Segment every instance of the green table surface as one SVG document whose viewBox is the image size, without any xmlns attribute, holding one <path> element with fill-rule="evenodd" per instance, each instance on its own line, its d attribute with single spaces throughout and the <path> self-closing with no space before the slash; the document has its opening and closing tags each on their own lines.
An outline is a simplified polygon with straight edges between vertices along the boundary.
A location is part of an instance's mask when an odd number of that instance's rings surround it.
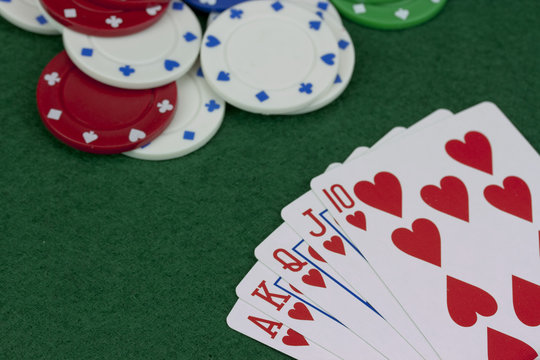
<svg viewBox="0 0 540 360">
<path fill-rule="evenodd" d="M 394 126 L 408 126 L 440 107 L 456 112 L 486 100 L 495 102 L 535 147 L 540 151 L 540 0 L 495 1 L 491 0 L 449 0 L 444 10 L 433 21 L 406 31 L 377 31 L 343 20 L 356 45 L 357 64 L 350 87 L 335 103 L 311 115 L 264 117 L 229 107 L 222 128 L 207 146 L 184 158 L 163 162 L 145 162 L 120 155 L 100 156 L 79 152 L 60 143 L 43 127 L 36 109 L 35 87 L 43 67 L 63 48 L 61 38 L 41 36 L 22 31 L 0 20 L 1 51 L 0 102 L 1 157 L 0 192 L 0 358 L 13 359 L 281 359 L 285 356 L 228 328 L 225 319 L 236 300 L 235 287 L 255 262 L 253 249 L 281 223 L 280 209 L 307 190 L 311 178 L 322 172 L 329 163 L 343 160 L 356 146 L 371 145 Z"/>
</svg>

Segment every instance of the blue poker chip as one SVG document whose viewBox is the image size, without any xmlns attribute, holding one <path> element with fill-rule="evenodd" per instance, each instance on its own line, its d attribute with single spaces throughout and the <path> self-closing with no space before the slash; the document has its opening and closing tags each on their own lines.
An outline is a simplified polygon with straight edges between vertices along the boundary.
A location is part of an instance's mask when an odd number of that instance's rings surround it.
<svg viewBox="0 0 540 360">
<path fill-rule="evenodd" d="M 220 12 L 225 10 L 231 7 L 246 1 L 248 0 L 186 0 L 185 2 L 194 8 L 200 11 L 209 13 L 212 12 Z"/>
</svg>

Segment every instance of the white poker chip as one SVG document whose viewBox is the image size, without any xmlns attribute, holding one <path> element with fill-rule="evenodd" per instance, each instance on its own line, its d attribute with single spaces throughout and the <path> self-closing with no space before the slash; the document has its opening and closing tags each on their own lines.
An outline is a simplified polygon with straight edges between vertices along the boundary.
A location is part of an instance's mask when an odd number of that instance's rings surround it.
<svg viewBox="0 0 540 360">
<path fill-rule="evenodd" d="M 307 10 L 316 13 L 320 17 L 325 20 L 329 17 L 334 21 L 342 24 L 341 18 L 338 12 L 334 6 L 328 1 L 320 0 L 287 0 Z M 219 12 L 210 12 L 207 21 L 207 28 L 221 13 Z"/>
<path fill-rule="evenodd" d="M 85 35 L 65 28 L 63 32 L 64 46 L 69 56 L 79 69 L 91 77 L 103 83 L 113 86 L 128 89 L 147 89 L 161 86 L 175 81 L 187 73 L 197 59 L 200 48 L 202 34 L 200 25 L 193 11 L 181 1 L 172 1 L 167 11 L 157 23 L 142 31 L 131 35 L 115 37 L 101 37 Z"/>
<path fill-rule="evenodd" d="M 315 13 L 320 17 L 325 20 L 329 19 L 342 24 L 342 21 L 338 11 L 329 1 L 323 0 L 286 0 Z"/>
<path fill-rule="evenodd" d="M 65 28 L 63 25 L 58 22 L 53 18 L 52 18 L 43 6 L 40 1 L 41 0 L 35 0 L 35 3 L 39 11 L 46 20 L 50 25 L 50 26 L 56 30 L 56 34 L 62 34 Z"/>
<path fill-rule="evenodd" d="M 335 82 L 339 60 L 339 54 L 336 40 L 329 26 L 315 14 L 285 1 L 256 0 L 241 3 L 227 10 L 214 21 L 206 31 L 201 51 L 201 60 L 206 79 L 211 87 L 230 104 L 247 111 L 264 114 L 284 114 L 301 110 L 323 93 Z"/>
<path fill-rule="evenodd" d="M 218 12 L 210 12 L 207 19 L 207 23 L 206 27 L 208 28 L 213 21 L 222 13 Z"/>
<path fill-rule="evenodd" d="M 355 52 L 352 40 L 349 34 L 342 24 L 335 23 L 331 18 L 327 18 L 326 22 L 330 27 L 334 33 L 339 50 L 339 58 L 338 73 L 333 85 L 324 93 L 319 96 L 315 101 L 310 103 L 305 108 L 290 114 L 293 115 L 302 114 L 318 110 L 329 104 L 338 98 L 345 90 L 351 81 L 355 65 Z"/>
<path fill-rule="evenodd" d="M 40 0 L 0 0 L 0 15 L 14 25 L 28 31 L 44 35 L 59 35 L 60 33 L 50 22 L 38 5 Z"/>
<path fill-rule="evenodd" d="M 221 99 L 210 89 L 205 80 L 201 67 L 197 63 L 190 72 L 177 82 L 178 95 L 177 110 L 171 123 L 161 135 L 146 146 L 124 153 L 124 155 L 143 160 L 168 160 L 183 156 L 195 151 L 205 145 L 216 134 L 220 127 L 225 114 L 225 102 Z"/>
</svg>

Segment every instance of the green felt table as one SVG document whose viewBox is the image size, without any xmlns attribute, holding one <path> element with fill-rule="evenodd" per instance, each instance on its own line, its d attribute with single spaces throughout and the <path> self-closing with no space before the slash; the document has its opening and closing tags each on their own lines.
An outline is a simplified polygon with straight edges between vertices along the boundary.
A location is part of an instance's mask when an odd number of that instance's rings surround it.
<svg viewBox="0 0 540 360">
<path fill-rule="evenodd" d="M 42 69 L 63 47 L 60 37 L 39 36 L 18 29 L 0 20 L 1 49 L 0 104 L 1 157 L 0 192 L 0 358 L 13 359 L 280 359 L 284 356 L 228 328 L 225 319 L 236 300 L 235 286 L 255 262 L 253 249 L 281 223 L 280 209 L 308 189 L 310 179 L 323 171 L 329 163 L 343 160 L 356 146 L 370 145 L 395 126 L 409 126 L 439 107 L 456 112 L 485 100 L 496 102 L 536 149 L 540 151 L 540 40 L 540 1 L 449 0 L 444 10 L 433 21 L 406 31 L 377 31 L 343 20 L 356 45 L 357 64 L 350 87 L 338 100 L 323 110 L 304 116 L 260 116 L 229 107 L 222 128 L 206 147 L 184 158 L 163 162 L 145 162 L 120 155 L 100 156 L 78 152 L 59 142 L 43 127 L 36 109 L 35 88 Z"/>
</svg>

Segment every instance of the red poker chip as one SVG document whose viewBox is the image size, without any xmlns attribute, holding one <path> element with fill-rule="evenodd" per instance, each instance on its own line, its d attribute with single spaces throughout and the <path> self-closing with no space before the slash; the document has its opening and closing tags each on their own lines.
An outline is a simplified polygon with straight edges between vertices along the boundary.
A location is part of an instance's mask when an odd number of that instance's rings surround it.
<svg viewBox="0 0 540 360">
<path fill-rule="evenodd" d="M 62 25 L 75 31 L 90 35 L 106 37 L 129 35 L 144 30 L 159 20 L 165 13 L 167 9 L 166 4 L 157 4 L 153 3 L 148 7 L 141 9 L 130 9 L 105 7 L 97 4 L 92 0 L 40 0 L 42 5 L 50 16 Z"/>
<path fill-rule="evenodd" d="M 169 0 L 92 0 L 99 5 L 116 9 L 145 9 L 152 6 L 157 5 L 168 6 Z"/>
<path fill-rule="evenodd" d="M 122 153 L 146 145 L 162 133 L 173 119 L 177 98 L 177 88 L 175 82 L 158 88 L 143 90 L 129 90 L 112 87 L 96 81 L 81 72 L 71 61 L 64 50 L 54 58 L 45 68 L 40 77 L 37 88 L 37 104 L 43 123 L 56 138 L 70 146 L 86 152 L 105 154 Z"/>
</svg>

